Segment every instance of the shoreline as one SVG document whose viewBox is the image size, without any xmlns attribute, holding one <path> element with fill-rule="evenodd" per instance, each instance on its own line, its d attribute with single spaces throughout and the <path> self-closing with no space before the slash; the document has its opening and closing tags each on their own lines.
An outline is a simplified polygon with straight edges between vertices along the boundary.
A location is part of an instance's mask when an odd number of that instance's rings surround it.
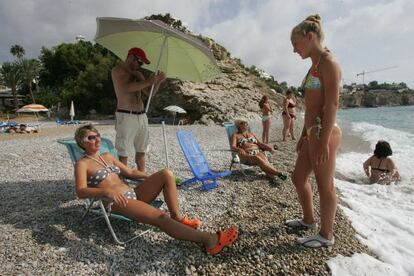
<svg viewBox="0 0 414 276">
<path fill-rule="evenodd" d="M 284 226 L 284 220 L 300 215 L 300 209 L 295 189 L 290 180 L 273 185 L 267 177 L 256 168 L 248 169 L 245 176 L 235 169 L 230 177 L 219 180 L 219 188 L 205 193 L 191 189 L 178 191 L 181 210 L 187 216 L 198 217 L 203 221 L 202 230 L 213 231 L 236 223 L 240 228 L 240 237 L 236 243 L 214 258 L 206 255 L 202 248 L 192 243 L 174 240 L 156 229 L 124 247 L 115 245 L 103 221 L 97 221 L 88 226 L 77 227 L 82 204 L 75 196 L 73 182 L 73 168 L 65 148 L 55 142 L 57 138 L 72 137 L 75 127 L 61 127 L 40 136 L 27 139 L 3 140 L 0 144 L 3 150 L 0 154 L 3 169 L 0 173 L 0 194 L 5 207 L 1 210 L 0 235 L 0 266 L 4 274 L 111 274 L 115 272 L 122 274 L 182 274 L 190 273 L 219 275 L 235 273 L 260 274 L 307 274 L 329 275 L 330 271 L 326 262 L 338 255 L 349 256 L 355 253 L 369 253 L 368 248 L 360 243 L 349 221 L 339 208 L 335 226 L 336 242 L 334 248 L 314 250 L 306 249 L 296 244 L 296 238 L 313 232 L 292 230 Z M 167 125 L 166 131 L 171 169 L 183 180 L 192 176 L 178 144 L 175 134 L 177 129 L 192 130 L 212 169 L 221 171 L 229 168 L 230 162 L 229 146 L 224 127 L 197 125 L 179 127 Z M 272 159 L 273 164 L 280 170 L 292 171 L 296 156 L 294 152 L 296 141 L 281 142 L 280 122 L 273 119 L 271 143 L 279 146 Z M 165 166 L 164 147 L 159 146 L 162 142 L 161 125 L 150 125 L 151 144 L 147 162 L 148 172 L 155 172 Z M 114 140 L 115 131 L 112 125 L 97 125 L 102 135 Z M 136 228 L 132 225 L 115 223 L 123 235 Z M 260 137 L 260 122 L 252 122 L 252 128 Z M 316 211 L 318 215 L 318 194 L 314 193 Z M 28 149 L 30 149 L 29 157 L 23 158 Z M 312 179 L 313 191 L 317 190 Z M 295 132 L 300 132 L 301 124 Z"/>
</svg>

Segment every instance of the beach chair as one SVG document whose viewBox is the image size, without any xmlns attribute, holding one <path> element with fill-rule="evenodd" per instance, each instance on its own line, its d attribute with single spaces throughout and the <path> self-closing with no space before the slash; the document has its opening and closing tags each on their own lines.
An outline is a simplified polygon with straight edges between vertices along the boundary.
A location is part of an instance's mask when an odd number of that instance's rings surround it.
<svg viewBox="0 0 414 276">
<path fill-rule="evenodd" d="M 231 171 L 215 172 L 211 170 L 205 157 L 193 135 L 191 131 L 177 131 L 177 137 L 181 148 L 195 178 L 188 179 L 181 183 L 180 187 L 184 188 L 197 183 L 198 181 L 201 182 L 201 190 L 206 191 L 218 187 L 217 178 L 222 178 L 231 174 Z"/>
<path fill-rule="evenodd" d="M 84 200 L 85 204 L 85 212 L 80 220 L 80 224 L 82 224 L 84 220 L 89 213 L 93 213 L 99 216 L 94 219 L 89 220 L 89 222 L 93 221 L 97 219 L 104 218 L 112 236 L 116 243 L 123 245 L 137 238 L 150 231 L 150 228 L 124 241 L 120 241 L 115 233 L 111 224 L 110 218 L 114 218 L 124 220 L 129 222 L 133 222 L 133 220 L 125 216 L 118 214 L 112 213 L 107 211 L 103 202 L 103 198 L 90 198 Z M 68 151 L 73 165 L 80 159 L 84 157 L 84 152 L 76 143 L 75 139 L 59 139 L 57 142 L 63 145 L 65 145 Z M 109 139 L 102 137 L 100 150 L 101 154 L 107 152 L 111 153 L 113 156 L 118 157 L 117 152 L 112 143 Z M 152 204 L 154 207 L 159 208 L 163 204 L 163 200 L 155 200 Z M 126 181 L 130 183 L 133 181 Z"/>
<path fill-rule="evenodd" d="M 56 122 L 58 126 L 65 125 L 78 125 L 82 123 L 78 120 L 67 120 L 69 121 L 62 120 L 58 118 L 57 117 Z"/>
<path fill-rule="evenodd" d="M 227 135 L 229 143 L 231 154 L 231 163 L 229 169 L 231 171 L 233 167 L 234 164 L 238 164 L 239 168 L 242 173 L 242 174 L 246 176 L 246 174 L 243 166 L 251 167 L 252 166 L 257 166 L 245 161 L 241 160 L 236 152 L 231 149 L 231 139 L 233 135 L 233 134 L 237 132 L 237 128 L 234 123 L 230 122 L 224 122 L 223 125 L 226 130 Z M 265 153 L 269 160 L 271 159 L 271 156 L 267 155 L 266 152 Z M 248 130 L 250 133 L 250 128 Z"/>
</svg>

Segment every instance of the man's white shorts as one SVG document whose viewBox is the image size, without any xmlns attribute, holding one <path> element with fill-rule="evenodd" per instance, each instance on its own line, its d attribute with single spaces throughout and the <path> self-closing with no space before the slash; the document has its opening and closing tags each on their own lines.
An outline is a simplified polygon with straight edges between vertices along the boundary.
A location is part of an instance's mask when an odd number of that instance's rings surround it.
<svg viewBox="0 0 414 276">
<path fill-rule="evenodd" d="M 134 147 L 136 152 L 143 153 L 147 152 L 149 143 L 148 120 L 146 114 L 131 114 L 116 112 L 116 119 L 115 128 L 116 132 L 115 147 L 117 150 L 119 156 L 127 157 L 128 153 L 132 153 Z"/>
</svg>

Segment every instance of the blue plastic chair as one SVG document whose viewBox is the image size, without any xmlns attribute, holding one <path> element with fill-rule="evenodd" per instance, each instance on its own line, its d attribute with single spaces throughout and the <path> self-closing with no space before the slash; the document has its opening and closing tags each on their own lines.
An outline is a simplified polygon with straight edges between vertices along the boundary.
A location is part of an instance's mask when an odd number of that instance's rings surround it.
<svg viewBox="0 0 414 276">
<path fill-rule="evenodd" d="M 121 245 L 133 240 L 146 233 L 150 231 L 150 228 L 133 237 L 125 241 L 120 241 L 114 231 L 109 218 L 113 218 L 120 219 L 127 221 L 132 222 L 133 220 L 125 216 L 119 214 L 111 213 L 107 211 L 103 202 L 103 198 L 90 198 L 85 200 L 85 206 L 86 210 L 81 219 L 80 223 L 82 223 L 89 212 L 101 215 L 95 219 L 104 218 L 110 231 L 112 236 L 117 243 Z M 68 151 L 73 165 L 79 160 L 84 157 L 85 153 L 76 143 L 75 139 L 59 139 L 57 142 L 63 145 L 65 145 Z M 117 152 L 112 143 L 109 139 L 102 137 L 101 142 L 100 153 L 102 154 L 108 152 L 113 156 L 118 157 Z M 150 204 L 157 208 L 159 208 L 163 204 L 163 200 L 156 200 Z M 89 221 L 96 220 L 93 219 Z"/>
<path fill-rule="evenodd" d="M 194 177 L 185 181 L 181 183 L 180 187 L 186 187 L 196 183 L 199 181 L 202 183 L 201 189 L 205 191 L 218 187 L 217 178 L 221 178 L 230 175 L 232 171 L 215 172 L 211 170 L 205 157 L 193 135 L 191 131 L 178 131 L 177 136 L 179 143 L 186 159 L 193 173 Z"/>
</svg>

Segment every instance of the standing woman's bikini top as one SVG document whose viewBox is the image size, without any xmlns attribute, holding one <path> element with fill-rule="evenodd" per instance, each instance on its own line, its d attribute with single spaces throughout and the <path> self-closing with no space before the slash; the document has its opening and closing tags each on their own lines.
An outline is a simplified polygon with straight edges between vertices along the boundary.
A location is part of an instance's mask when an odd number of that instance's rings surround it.
<svg viewBox="0 0 414 276">
<path fill-rule="evenodd" d="M 99 183 L 106 179 L 109 174 L 111 173 L 115 173 L 119 175 L 121 173 L 120 168 L 114 165 L 110 166 L 106 163 L 104 159 L 99 155 L 99 160 L 91 156 L 87 155 L 85 155 L 86 157 L 95 161 L 104 167 L 104 168 L 97 170 L 94 174 L 90 176 L 87 182 L 87 185 L 92 187 L 96 187 Z"/>
<path fill-rule="evenodd" d="M 319 69 L 322 58 L 325 52 L 325 51 L 321 53 L 318 61 L 315 65 L 311 67 L 302 83 L 302 90 L 307 89 L 315 90 L 319 90 L 322 89 L 321 75 L 320 74 Z M 329 53 L 329 50 L 325 50 L 328 51 Z"/>
<path fill-rule="evenodd" d="M 289 102 L 287 107 L 290 108 L 294 108 L 296 105 L 293 103 Z"/>
<path fill-rule="evenodd" d="M 303 82 L 302 87 L 306 89 L 313 89 L 313 90 L 317 89 L 321 89 L 322 86 L 321 85 L 320 75 L 317 69 L 316 68 L 314 69 L 311 68 L 305 78 Z"/>
</svg>

